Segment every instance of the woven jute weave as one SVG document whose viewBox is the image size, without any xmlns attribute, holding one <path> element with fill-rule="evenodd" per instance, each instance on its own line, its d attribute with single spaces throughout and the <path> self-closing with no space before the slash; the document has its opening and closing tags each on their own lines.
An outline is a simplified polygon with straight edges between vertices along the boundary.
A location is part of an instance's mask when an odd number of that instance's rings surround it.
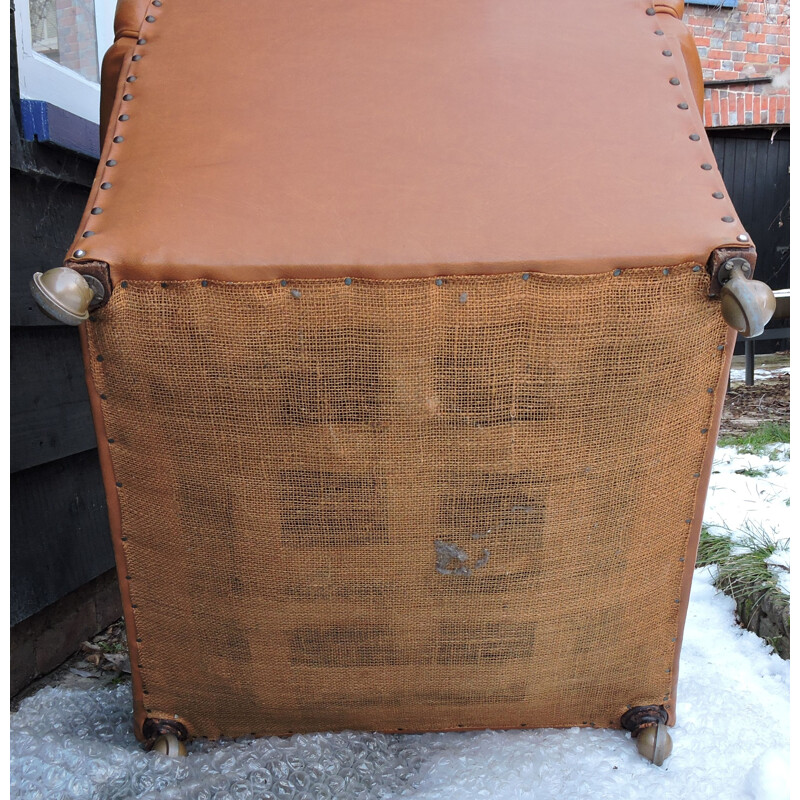
<svg viewBox="0 0 800 800">
<path fill-rule="evenodd" d="M 89 328 L 89 359 L 103 411 L 121 510 L 122 533 L 145 703 L 153 715 L 181 717 L 193 735 L 214 737 L 344 728 L 398 730 L 581 725 L 616 726 L 627 705 L 662 704 L 670 694 L 688 535 L 723 356 L 726 329 L 717 305 L 707 297 L 708 275 L 687 264 L 586 276 L 527 274 L 377 281 L 353 279 L 251 283 L 130 281 L 119 285 Z"/>
</svg>

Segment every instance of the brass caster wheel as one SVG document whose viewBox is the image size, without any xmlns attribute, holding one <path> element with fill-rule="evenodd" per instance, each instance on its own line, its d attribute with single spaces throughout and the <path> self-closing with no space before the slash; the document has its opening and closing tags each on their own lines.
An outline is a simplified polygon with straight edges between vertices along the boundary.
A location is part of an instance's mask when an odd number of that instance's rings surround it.
<svg viewBox="0 0 800 800">
<path fill-rule="evenodd" d="M 670 755 L 672 751 L 672 740 L 666 725 L 660 722 L 658 724 L 649 726 L 641 730 L 637 737 L 637 750 L 646 759 L 657 766 L 661 766 Z"/>
<path fill-rule="evenodd" d="M 76 326 L 89 319 L 89 311 L 100 303 L 104 296 L 103 287 L 99 280 L 91 276 L 84 276 L 69 267 L 56 267 L 44 273 L 38 272 L 34 274 L 30 284 L 32 295 L 42 311 L 49 317 L 64 324 Z"/>
<path fill-rule="evenodd" d="M 751 269 L 750 265 L 744 258 L 732 258 L 723 265 L 720 278 L 724 282 L 720 293 L 722 313 L 727 324 L 737 330 L 746 338 L 753 338 L 762 334 L 765 326 L 775 312 L 776 300 L 769 286 L 762 282 L 750 279 Z"/>
<path fill-rule="evenodd" d="M 187 756 L 187 751 L 184 742 L 180 741 L 174 734 L 164 734 L 157 737 L 152 747 L 152 751 L 161 753 L 172 758 L 179 758 Z"/>
</svg>

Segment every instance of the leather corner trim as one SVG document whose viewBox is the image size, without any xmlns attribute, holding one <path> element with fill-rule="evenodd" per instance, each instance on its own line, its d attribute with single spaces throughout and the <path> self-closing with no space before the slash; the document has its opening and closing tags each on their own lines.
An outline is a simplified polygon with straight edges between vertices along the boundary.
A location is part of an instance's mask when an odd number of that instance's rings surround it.
<svg viewBox="0 0 800 800">
<path fill-rule="evenodd" d="M 121 531 L 121 510 L 105 425 L 100 391 L 94 381 L 87 325 L 81 324 L 79 330 L 86 382 L 97 441 L 98 454 L 106 497 L 112 544 L 118 577 L 130 657 L 134 721 L 134 734 L 142 741 L 142 727 L 147 715 L 144 699 L 136 623 L 129 583 L 125 578 L 129 571 Z"/>
<path fill-rule="evenodd" d="M 682 18 L 684 10 L 684 0 L 660 0 L 654 3 L 654 7 L 657 13 L 667 13 L 679 20 Z"/>
<path fill-rule="evenodd" d="M 150 0 L 118 0 L 114 22 L 115 38 L 128 37 L 138 38 L 142 20 L 146 12 Z"/>
<path fill-rule="evenodd" d="M 714 297 L 718 296 L 721 290 L 721 283 L 718 276 L 718 273 L 723 264 L 731 258 L 735 257 L 744 258 L 751 264 L 751 277 L 755 270 L 757 255 L 755 248 L 751 246 L 739 248 L 735 247 L 721 247 L 714 250 L 711 254 L 708 262 L 707 269 L 711 277 L 709 288 L 709 296 Z"/>
<path fill-rule="evenodd" d="M 92 261 L 78 262 L 67 260 L 64 265 L 73 269 L 81 275 L 89 275 L 97 279 L 102 284 L 105 293 L 101 302 L 91 310 L 95 311 L 107 304 L 110 298 L 112 290 L 112 285 L 109 266 L 106 262 L 98 261 Z"/>
</svg>

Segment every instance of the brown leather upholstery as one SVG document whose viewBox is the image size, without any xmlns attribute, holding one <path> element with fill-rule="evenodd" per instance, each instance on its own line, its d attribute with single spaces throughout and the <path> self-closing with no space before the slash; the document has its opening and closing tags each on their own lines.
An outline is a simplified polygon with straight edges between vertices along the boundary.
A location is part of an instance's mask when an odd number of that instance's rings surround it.
<svg viewBox="0 0 800 800">
<path fill-rule="evenodd" d="M 103 156 L 87 210 L 67 259 L 87 270 L 109 269 L 114 294 L 83 331 L 84 351 L 130 641 L 137 736 L 146 718 L 178 719 L 194 736 L 401 724 L 407 729 L 570 724 L 617 725 L 625 703 L 663 703 L 673 723 L 680 639 L 734 336 L 723 323 L 703 268 L 713 250 L 748 247 L 718 171 L 702 126 L 702 73 L 680 0 L 554 3 L 525 0 L 375 0 L 347 3 L 241 0 L 237 3 L 120 0 L 114 44 L 103 66 Z M 629 634 L 644 655 L 616 639 L 600 675 L 613 677 L 603 693 L 592 669 L 581 672 L 594 706 L 574 692 L 568 704 L 542 705 L 543 682 L 523 663 L 524 682 L 495 701 L 497 714 L 412 713 L 402 701 L 415 680 L 404 682 L 391 714 L 368 716 L 340 686 L 331 696 L 345 711 L 320 718 L 315 697 L 307 714 L 279 681 L 250 691 L 217 676 L 277 673 L 297 664 L 274 653 L 278 627 L 258 606 L 241 616 L 235 592 L 256 586 L 256 601 L 274 597 L 277 583 L 257 567 L 272 543 L 302 543 L 295 573 L 280 572 L 288 598 L 299 587 L 321 588 L 304 555 L 306 514 L 265 513 L 262 493 L 277 507 L 290 501 L 271 486 L 297 486 L 327 509 L 339 495 L 397 492 L 394 515 L 411 495 L 436 505 L 459 469 L 474 469 L 478 451 L 491 463 L 479 480 L 454 482 L 493 508 L 527 482 L 558 496 L 538 523 L 558 548 L 579 544 L 602 601 L 585 634 L 608 639 L 603 616 L 620 595 L 639 609 Z M 592 515 L 630 542 L 638 565 L 610 581 L 577 533 Z M 522 662 L 495 643 L 495 619 L 531 620 L 542 594 L 514 595 L 515 614 L 488 615 L 486 679 L 494 691 L 500 661 Z M 354 604 L 310 605 L 310 619 L 338 613 L 381 614 L 381 606 L 363 598 Z M 175 663 L 204 636 L 190 681 L 175 682 Z M 549 661 L 551 600 L 540 626 L 533 663 Z M 395 520 L 390 529 L 427 552 L 433 524 L 426 518 L 417 539 Z M 390 672 L 376 660 L 371 682 L 344 682 L 370 698 Z M 578 637 L 573 664 L 605 649 L 587 646 L 571 621 L 558 634 Z M 474 516 L 471 505 L 453 501 L 439 521 Z M 356 480 L 365 458 L 371 475 L 399 474 L 386 485 Z M 367 459 L 377 435 L 384 450 L 397 437 L 396 455 Z M 437 581 L 401 548 L 401 568 Z M 287 702 L 283 719 L 265 717 L 261 703 Z M 586 455 L 602 445 L 616 456 L 585 467 Z M 210 559 L 184 545 L 187 535 L 217 554 Z M 498 597 L 489 590 L 471 602 L 485 612 Z M 591 509 L 576 522 L 570 519 L 575 496 Z M 414 457 L 421 462 L 440 477 L 441 486 L 422 477 Z M 394 609 L 423 595 L 397 590 Z M 593 604 L 575 595 L 573 621 Z M 319 688 L 318 664 L 307 664 L 309 685 Z M 303 658 L 314 649 L 315 635 L 296 645 Z M 476 424 L 455 425 L 471 406 L 473 402 Z M 419 493 L 403 491 L 401 478 L 421 483 Z M 501 547 L 488 568 L 504 572 Z M 305 456 L 313 481 L 294 468 Z M 551 571 L 552 548 L 536 551 Z M 420 664 L 441 658 L 422 647 Z M 245 619 L 246 635 L 225 639 Z M 348 638 L 323 640 L 347 650 Z M 572 441 L 569 457 L 552 458 Z M 556 345 L 566 352 L 550 364 Z"/>
<path fill-rule="evenodd" d="M 120 5 L 117 41 L 103 71 L 104 115 L 113 119 L 99 174 L 72 251 L 81 248 L 89 259 L 109 262 L 113 278 L 176 279 L 198 277 L 242 280 L 343 275 L 385 277 L 504 272 L 522 269 L 586 274 L 616 267 L 705 262 L 713 248 L 736 245 L 742 226 L 721 219 L 735 215 L 704 133 L 701 114 L 692 99 L 702 102 L 702 78 L 691 38 L 679 17 L 682 3 L 639 0 L 615 3 L 533 3 L 528 0 L 432 0 L 416 3 L 349 3 L 243 0 L 237 4 L 164 2 L 162 6 L 127 0 Z"/>
<path fill-rule="evenodd" d="M 684 11 L 684 4 L 683 0 L 655 0 L 653 6 L 656 11 L 660 13 L 669 13 L 677 19 L 681 19 Z"/>
<path fill-rule="evenodd" d="M 115 18 L 115 42 L 105 55 L 102 66 L 101 83 L 100 133 L 101 145 L 105 141 L 108 125 L 116 98 L 116 88 L 122 71 L 129 62 L 138 39 L 138 32 L 150 0 L 118 0 Z"/>
</svg>

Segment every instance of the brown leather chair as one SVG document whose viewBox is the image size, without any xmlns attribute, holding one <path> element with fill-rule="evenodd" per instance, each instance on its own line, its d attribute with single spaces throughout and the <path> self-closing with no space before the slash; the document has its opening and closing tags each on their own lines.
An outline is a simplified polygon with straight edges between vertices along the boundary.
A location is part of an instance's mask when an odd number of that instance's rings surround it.
<svg viewBox="0 0 800 800">
<path fill-rule="evenodd" d="M 62 271 L 39 276 L 37 292 L 54 312 L 81 326 L 131 652 L 136 732 L 141 739 L 260 735 L 343 728 L 395 731 L 571 726 L 625 727 L 642 736 L 644 754 L 658 762 L 666 755 L 665 725 L 674 723 L 680 640 L 734 337 L 722 314 L 747 333 L 763 326 L 771 298 L 751 280 L 756 255 L 725 190 L 702 125 L 702 71 L 678 1 L 541 3 L 530 0 L 439 0 L 354 2 L 121 0 L 116 40 L 103 65 L 103 149 L 89 204 Z"/>
</svg>

